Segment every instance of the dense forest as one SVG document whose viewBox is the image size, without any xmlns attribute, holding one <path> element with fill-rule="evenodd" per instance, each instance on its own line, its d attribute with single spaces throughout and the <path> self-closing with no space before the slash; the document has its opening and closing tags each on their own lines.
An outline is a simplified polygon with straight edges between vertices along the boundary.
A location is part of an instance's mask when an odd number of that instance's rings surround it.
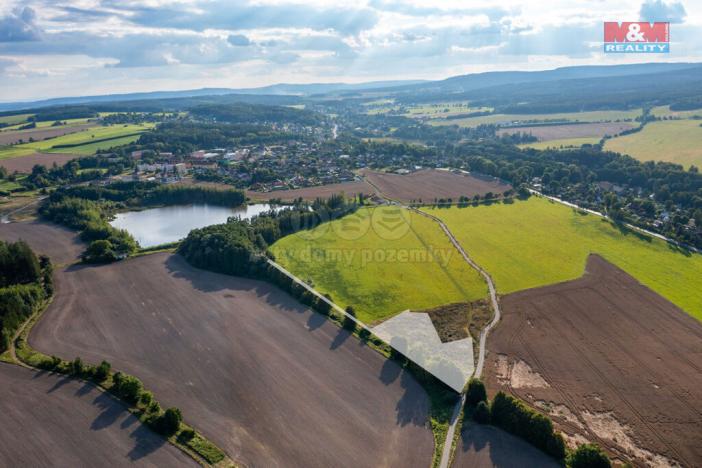
<svg viewBox="0 0 702 468">
<path fill-rule="evenodd" d="M 34 312 L 44 299 L 53 293 L 51 265 L 47 257 L 38 258 L 29 246 L 21 240 L 15 243 L 0 241 L 0 352 L 6 350 L 19 326 Z"/>
<path fill-rule="evenodd" d="M 236 124 L 267 123 L 288 123 L 308 126 L 321 124 L 324 119 L 323 115 L 313 112 L 289 107 L 262 105 L 255 105 L 243 103 L 227 104 L 229 105 L 216 104 L 200 105 L 190 109 L 190 114 L 199 119 Z"/>
<path fill-rule="evenodd" d="M 247 123 L 233 124 L 209 123 L 186 121 L 184 122 L 173 122 L 161 124 L 153 131 L 143 133 L 136 144 L 127 146 L 126 150 L 137 149 L 145 149 L 162 152 L 171 152 L 178 155 L 186 155 L 203 148 L 231 148 L 239 145 L 260 144 L 274 144 L 303 138 L 286 132 L 274 130 L 269 127 Z"/>
</svg>

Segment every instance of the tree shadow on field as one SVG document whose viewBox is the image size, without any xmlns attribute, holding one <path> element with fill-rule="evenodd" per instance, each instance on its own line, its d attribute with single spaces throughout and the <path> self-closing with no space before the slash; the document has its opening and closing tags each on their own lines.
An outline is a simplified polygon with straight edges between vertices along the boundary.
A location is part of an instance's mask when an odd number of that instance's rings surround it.
<svg viewBox="0 0 702 468">
<path fill-rule="evenodd" d="M 402 368 L 396 363 L 390 359 L 386 359 L 381 370 L 380 379 L 383 384 L 388 385 L 396 381 L 402 372 Z"/>
<path fill-rule="evenodd" d="M 402 368 L 399 377 L 401 389 L 403 389 L 403 393 L 396 405 L 396 421 L 398 425 L 403 426 L 410 424 L 417 426 L 424 426 L 428 420 L 429 410 L 429 400 L 424 390 L 409 372 Z"/>
<path fill-rule="evenodd" d="M 128 454 L 128 458 L 132 461 L 136 461 L 147 456 L 161 448 L 166 444 L 166 440 L 158 435 L 142 424 L 138 424 L 140 425 L 130 434 L 130 438 L 134 440 L 135 445 Z M 135 416 L 130 415 L 129 417 L 136 420 Z"/>
<path fill-rule="evenodd" d="M 307 324 L 309 330 L 314 331 L 322 326 L 328 321 L 327 317 L 323 316 L 322 314 L 316 313 L 311 313 L 308 319 Z"/>
<path fill-rule="evenodd" d="M 282 309 L 302 313 L 308 309 L 276 286 L 267 282 L 238 276 L 227 275 L 198 269 L 188 264 L 184 258 L 177 254 L 171 254 L 165 261 L 165 267 L 172 277 L 188 281 L 195 290 L 205 293 L 230 291 L 236 297 L 236 292 L 252 292 L 271 306 Z"/>
<path fill-rule="evenodd" d="M 123 405 L 118 402 L 111 396 L 106 393 L 100 393 L 93 401 L 93 405 L 97 406 L 102 411 L 91 424 L 91 430 L 97 431 L 108 427 L 114 424 L 120 417 L 126 413 L 128 414 Z"/>
<path fill-rule="evenodd" d="M 56 382 L 54 384 L 47 392 L 48 393 L 52 393 L 65 385 L 70 383 L 73 379 L 71 377 L 67 376 L 63 376 L 63 377 L 58 378 Z"/>
<path fill-rule="evenodd" d="M 337 334 L 333 340 L 330 345 L 330 350 L 334 350 L 338 348 L 344 344 L 349 338 L 352 334 L 347 330 L 343 328 L 339 328 Z"/>
<path fill-rule="evenodd" d="M 75 395 L 79 397 L 80 397 L 84 396 L 88 394 L 94 389 L 94 385 L 88 382 L 84 382 L 82 386 L 78 389 L 76 390 Z"/>
<path fill-rule="evenodd" d="M 468 422 L 464 427 L 461 433 L 461 453 L 470 455 L 464 455 L 465 459 L 461 460 L 461 456 L 457 452 L 457 462 L 461 462 L 475 466 L 514 467 L 523 467 L 536 466 L 548 468 L 554 468 L 560 466 L 555 460 L 526 442 L 493 426 L 483 425 L 472 422 Z"/>
</svg>

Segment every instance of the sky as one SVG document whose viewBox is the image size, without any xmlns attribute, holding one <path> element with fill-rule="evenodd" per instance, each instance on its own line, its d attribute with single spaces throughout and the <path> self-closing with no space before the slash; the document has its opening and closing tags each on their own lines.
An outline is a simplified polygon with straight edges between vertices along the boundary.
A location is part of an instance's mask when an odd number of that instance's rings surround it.
<svg viewBox="0 0 702 468">
<path fill-rule="evenodd" d="M 410 79 L 439 79 L 461 74 L 495 70 L 539 70 L 571 65 L 610 64 L 653 61 L 702 62 L 702 0 L 487 0 L 336 0 L 332 1 L 246 0 L 231 1 L 215 0 L 0 0 L 0 102 L 145 91 L 194 89 L 206 87 L 246 88 L 281 83 L 346 82 Z M 602 54 L 603 21 L 640 21 L 671 21 L 671 54 Z"/>
</svg>

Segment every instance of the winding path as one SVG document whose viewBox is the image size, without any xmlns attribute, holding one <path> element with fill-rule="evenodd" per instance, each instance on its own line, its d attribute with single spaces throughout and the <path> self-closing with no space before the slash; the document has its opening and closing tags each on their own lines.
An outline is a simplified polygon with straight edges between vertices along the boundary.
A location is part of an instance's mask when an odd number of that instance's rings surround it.
<svg viewBox="0 0 702 468">
<path fill-rule="evenodd" d="M 407 208 L 438 223 L 446 234 L 454 246 L 463 257 L 465 261 L 480 273 L 484 278 L 488 286 L 492 305 L 494 312 L 493 320 L 481 331 L 479 342 L 479 354 L 478 359 L 473 376 L 478 378 L 481 377 L 485 359 L 486 349 L 486 342 L 489 331 L 499 322 L 501 315 L 495 287 L 492 279 L 489 274 L 470 258 L 444 222 L 437 217 L 413 207 L 407 207 Z M 457 425 L 466 398 L 465 391 L 456 406 L 452 415 L 444 446 L 440 464 L 440 468 L 448 468 L 453 445 L 453 441 Z"/>
<path fill-rule="evenodd" d="M 415 207 L 409 206 L 387 197 L 383 194 L 379 187 L 366 178 L 363 179 L 375 189 L 378 196 L 403 207 L 413 211 L 438 223 L 453 245 L 459 252 L 467 263 L 481 274 L 487 283 L 494 313 L 493 319 L 481 332 L 479 340 L 479 353 L 473 376 L 477 378 L 481 377 L 484 365 L 486 352 L 486 343 L 487 337 L 490 331 L 499 321 L 501 317 L 501 313 L 494 283 L 490 275 L 482 268 L 470 258 L 448 227 L 442 220 L 435 216 L 420 210 Z M 455 432 L 466 397 L 465 391 L 463 392 L 459 401 L 456 405 L 452 414 L 443 450 L 440 464 L 440 468 L 448 468 L 452 451 Z"/>
</svg>

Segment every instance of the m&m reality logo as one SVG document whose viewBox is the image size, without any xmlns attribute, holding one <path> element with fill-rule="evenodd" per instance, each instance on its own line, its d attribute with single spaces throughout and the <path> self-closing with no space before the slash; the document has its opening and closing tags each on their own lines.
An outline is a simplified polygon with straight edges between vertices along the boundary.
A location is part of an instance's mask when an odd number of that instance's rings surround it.
<svg viewBox="0 0 702 468">
<path fill-rule="evenodd" d="M 669 39 L 670 34 L 668 22 L 656 22 L 652 23 L 646 22 L 604 22 L 604 53 L 670 53 L 670 48 Z"/>
</svg>

